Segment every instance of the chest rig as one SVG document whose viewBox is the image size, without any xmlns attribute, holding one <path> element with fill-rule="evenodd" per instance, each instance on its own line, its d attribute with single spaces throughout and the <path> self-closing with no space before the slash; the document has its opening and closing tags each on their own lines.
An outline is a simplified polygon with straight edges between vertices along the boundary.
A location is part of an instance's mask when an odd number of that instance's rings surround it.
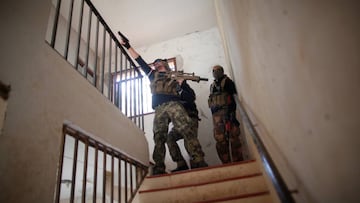
<svg viewBox="0 0 360 203">
<path fill-rule="evenodd" d="M 211 85 L 210 88 L 210 94 L 208 100 L 208 105 L 210 108 L 215 107 L 223 107 L 227 106 L 230 102 L 229 101 L 229 94 L 224 90 L 225 82 L 227 78 L 227 76 L 224 76 L 219 84 L 214 81 Z"/>
<path fill-rule="evenodd" d="M 153 94 L 157 94 L 174 95 L 178 95 L 176 88 L 178 84 L 177 81 L 172 80 L 169 76 L 168 78 L 168 74 L 163 72 L 155 72 L 154 79 L 153 81 L 152 79 L 150 86 L 152 95 Z"/>
</svg>

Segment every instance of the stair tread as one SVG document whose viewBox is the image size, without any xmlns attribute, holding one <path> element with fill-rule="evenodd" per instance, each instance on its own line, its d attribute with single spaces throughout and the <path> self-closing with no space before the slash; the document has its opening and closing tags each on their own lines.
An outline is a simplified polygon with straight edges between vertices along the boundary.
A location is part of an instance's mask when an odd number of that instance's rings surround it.
<svg viewBox="0 0 360 203">
<path fill-rule="evenodd" d="M 270 197 L 270 192 L 266 190 L 267 191 L 264 191 L 252 193 L 245 194 L 241 195 L 237 195 L 231 196 L 224 198 L 218 198 L 205 201 L 201 201 L 195 202 L 193 203 L 213 203 L 227 201 L 242 199 L 247 198 L 262 196 L 264 196 L 266 195 Z"/>
<path fill-rule="evenodd" d="M 271 203 L 272 199 L 270 192 L 266 184 L 266 181 L 258 164 L 254 159 L 249 161 L 227 164 L 178 172 L 170 174 L 147 177 L 138 192 L 138 196 L 139 202 L 176 203 L 187 203 L 189 202 L 204 203 Z"/>
<path fill-rule="evenodd" d="M 162 190 L 150 190 L 146 192 L 142 191 L 141 193 L 139 190 L 140 199 L 144 202 L 181 202 L 198 201 L 202 201 L 209 200 L 217 198 L 226 198 L 230 196 L 243 195 L 264 191 L 268 190 L 264 178 L 261 174 L 260 176 L 255 176 L 251 178 L 237 179 L 230 180 L 222 182 L 218 182 L 210 184 L 205 184 L 186 187 L 182 187 Z"/>
<path fill-rule="evenodd" d="M 187 171 L 164 175 L 158 176 L 151 176 L 146 178 L 144 183 L 142 186 L 142 190 L 154 189 L 158 188 L 171 187 L 188 184 L 198 184 L 206 182 L 219 180 L 223 179 L 249 175 L 261 172 L 258 166 L 258 163 L 254 161 L 248 161 L 246 162 L 240 162 L 210 167 L 195 169 Z"/>
<path fill-rule="evenodd" d="M 201 183 L 193 184 L 188 184 L 176 186 L 168 187 L 159 188 L 146 190 L 139 190 L 139 193 L 153 192 L 158 191 L 168 190 L 175 189 L 190 187 L 194 187 L 209 184 L 211 184 L 223 182 L 230 181 L 247 178 L 250 178 L 258 176 L 262 176 L 262 173 L 256 173 L 252 174 L 244 176 L 240 176 L 229 178 L 222 179 L 214 181 L 209 181 Z"/>
</svg>

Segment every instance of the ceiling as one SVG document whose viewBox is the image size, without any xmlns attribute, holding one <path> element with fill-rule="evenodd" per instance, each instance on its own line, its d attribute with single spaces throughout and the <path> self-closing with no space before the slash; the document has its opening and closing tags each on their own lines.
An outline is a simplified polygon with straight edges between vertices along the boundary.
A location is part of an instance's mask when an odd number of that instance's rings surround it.
<svg viewBox="0 0 360 203">
<path fill-rule="evenodd" d="M 132 46 L 137 47 L 145 46 L 183 36 L 190 33 L 201 31 L 217 26 L 216 19 L 215 9 L 213 0 L 92 0 L 93 3 L 102 16 L 114 33 L 121 32 L 128 37 Z"/>
</svg>

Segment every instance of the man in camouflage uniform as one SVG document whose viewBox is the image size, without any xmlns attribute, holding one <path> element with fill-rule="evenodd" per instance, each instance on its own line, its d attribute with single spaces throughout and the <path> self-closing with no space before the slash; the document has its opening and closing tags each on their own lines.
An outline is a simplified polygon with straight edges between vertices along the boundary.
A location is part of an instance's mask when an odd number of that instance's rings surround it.
<svg viewBox="0 0 360 203">
<path fill-rule="evenodd" d="M 236 118 L 236 104 L 234 99 L 234 95 L 237 94 L 236 88 L 234 82 L 224 74 L 224 69 L 219 65 L 215 65 L 213 69 L 214 82 L 210 85 L 210 94 L 208 102 L 210 108 L 212 113 L 213 118 L 214 132 L 214 137 L 216 141 L 216 147 L 218 155 L 223 164 L 224 163 L 242 161 L 243 159 L 242 148 L 241 143 L 239 138 L 240 134 L 240 124 Z"/>
<path fill-rule="evenodd" d="M 192 121 L 190 129 L 197 135 L 198 129 L 198 123 L 199 121 L 198 112 L 195 101 L 196 97 L 194 90 L 184 81 L 181 84 L 178 91 L 180 94 L 182 100 L 180 101 L 186 110 Z M 182 132 L 178 132 L 174 127 L 169 133 L 167 139 L 167 144 L 172 160 L 177 163 L 177 168 L 171 171 L 174 172 L 190 169 L 189 168 L 185 160 L 180 151 L 177 141 L 183 138 Z M 188 153 L 191 148 L 192 143 L 188 143 L 188 141 L 184 139 L 184 146 Z M 190 159 L 191 168 L 197 168 L 198 166 Z M 199 154 L 203 153 L 202 151 L 198 151 Z"/>
<path fill-rule="evenodd" d="M 165 144 L 167 139 L 169 122 L 172 122 L 174 127 L 178 132 L 182 132 L 184 139 L 189 144 L 188 149 L 192 162 L 198 167 L 204 167 L 208 165 L 204 160 L 204 154 L 202 150 L 196 134 L 191 129 L 192 120 L 188 115 L 185 109 L 181 104 L 181 98 L 178 91 L 181 88 L 176 88 L 184 82 L 182 81 L 174 81 L 170 78 L 166 76 L 166 73 L 170 71 L 169 67 L 166 60 L 158 59 L 154 61 L 155 70 L 151 69 L 150 67 L 134 49 L 130 45 L 128 40 L 122 39 L 121 44 L 128 49 L 129 53 L 137 62 L 148 77 L 151 83 L 152 101 L 152 107 L 155 111 L 155 115 L 153 123 L 154 142 L 155 144 L 153 154 L 153 159 L 155 163 L 153 170 L 153 175 L 164 174 L 166 168 L 164 163 L 165 155 Z"/>
</svg>

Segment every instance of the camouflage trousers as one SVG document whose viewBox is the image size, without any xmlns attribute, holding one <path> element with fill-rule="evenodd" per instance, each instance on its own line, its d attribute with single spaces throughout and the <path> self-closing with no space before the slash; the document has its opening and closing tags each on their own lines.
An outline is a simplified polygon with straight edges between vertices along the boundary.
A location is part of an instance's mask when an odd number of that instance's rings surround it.
<svg viewBox="0 0 360 203">
<path fill-rule="evenodd" d="M 187 149 L 192 161 L 196 163 L 204 161 L 204 154 L 198 141 L 196 132 L 192 128 L 192 119 L 188 115 L 186 111 L 182 105 L 178 102 L 171 101 L 163 104 L 155 108 L 155 115 L 153 123 L 154 142 L 155 144 L 153 154 L 153 159 L 155 163 L 154 170 L 161 171 L 165 171 L 165 166 L 164 162 L 165 156 L 166 151 L 165 144 L 167 140 L 169 123 L 172 122 L 173 124 L 173 129 L 178 132 L 182 132 L 182 136 L 184 137 L 184 142 L 187 142 Z"/>
<path fill-rule="evenodd" d="M 217 153 L 222 163 L 231 163 L 230 154 L 230 148 L 233 162 L 241 161 L 245 158 L 243 158 L 241 142 L 239 138 L 240 134 L 240 130 L 239 125 L 237 121 L 235 122 L 231 119 L 229 119 L 229 115 L 227 115 L 227 110 L 223 109 L 218 111 L 213 114 L 214 136 L 216 143 L 216 147 Z M 226 130 L 226 125 L 228 122 L 228 130 Z"/>
<path fill-rule="evenodd" d="M 185 160 L 181 153 L 180 149 L 177 143 L 177 141 L 184 138 L 182 132 L 176 130 L 176 129 L 172 128 L 167 137 L 167 144 L 172 160 L 177 163 L 177 167 L 181 167 L 187 165 Z M 196 138 L 197 137 L 198 127 L 199 122 L 198 118 L 192 117 L 191 118 L 191 126 L 190 130 L 194 133 L 195 137 Z M 184 145 L 186 150 L 190 155 L 190 150 L 192 145 L 194 145 L 191 143 L 197 142 L 197 139 L 192 138 L 189 139 L 184 139 Z M 201 151 L 196 151 L 197 154 L 200 154 L 200 156 L 204 156 L 203 152 L 200 150 Z M 190 167 L 194 169 L 194 166 Z M 193 165 L 191 160 L 191 165 Z"/>
</svg>

